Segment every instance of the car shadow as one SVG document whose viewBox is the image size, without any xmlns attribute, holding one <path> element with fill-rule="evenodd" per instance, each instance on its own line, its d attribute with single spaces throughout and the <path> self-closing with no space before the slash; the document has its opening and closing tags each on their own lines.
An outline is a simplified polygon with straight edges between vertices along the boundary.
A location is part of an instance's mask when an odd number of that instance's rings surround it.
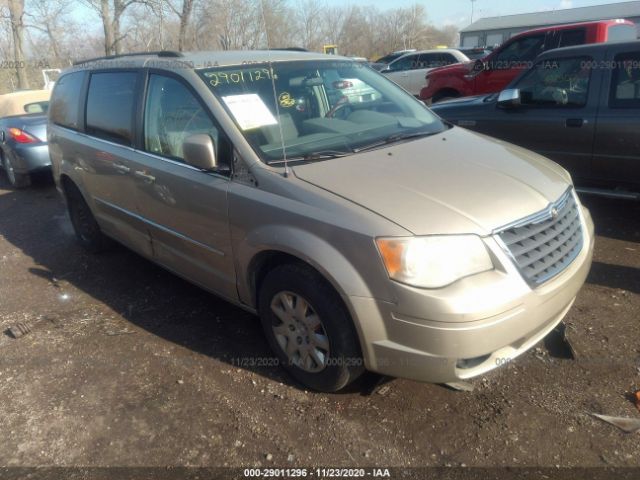
<svg viewBox="0 0 640 480">
<path fill-rule="evenodd" d="M 613 199 L 589 195 L 580 194 L 580 201 L 590 210 L 594 221 L 597 235 L 613 239 L 631 242 L 640 243 L 640 201 Z"/>
<path fill-rule="evenodd" d="M 191 284 L 122 246 L 116 245 L 112 251 L 97 255 L 87 253 L 77 243 L 62 200 L 51 180 L 37 180 L 30 189 L 11 191 L 5 176 L 0 176 L 0 235 L 34 261 L 36 265 L 28 269 L 30 274 L 44 279 L 62 293 L 68 284 L 121 315 L 126 321 L 159 337 L 237 368 L 248 370 L 277 382 L 304 389 L 280 367 L 274 365 L 274 357 L 267 344 L 258 317 L 219 298 Z M 377 375 L 369 373 L 339 393 L 369 395 L 385 380 Z M 52 304 L 51 311 L 31 312 L 56 315 L 56 306 Z M 41 304 L 38 309 L 46 310 Z"/>
<path fill-rule="evenodd" d="M 627 291 L 633 293 L 640 293 L 640 269 L 626 266 L 615 265 L 594 261 L 592 265 L 590 273 L 587 279 L 588 283 Z"/>
</svg>

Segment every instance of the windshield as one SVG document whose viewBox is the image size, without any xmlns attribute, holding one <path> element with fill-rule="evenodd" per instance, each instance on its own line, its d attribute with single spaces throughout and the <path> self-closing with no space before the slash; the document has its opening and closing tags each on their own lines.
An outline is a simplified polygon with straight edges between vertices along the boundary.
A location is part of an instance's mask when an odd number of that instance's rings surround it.
<svg viewBox="0 0 640 480">
<path fill-rule="evenodd" d="M 198 70 L 200 76 L 219 99 L 263 161 L 273 164 L 280 162 L 283 158 L 307 160 L 346 155 L 364 149 L 443 131 L 448 127 L 420 102 L 396 85 L 368 67 L 352 61 L 306 61 L 278 62 L 271 64 L 252 64 L 235 67 L 221 67 Z"/>
</svg>

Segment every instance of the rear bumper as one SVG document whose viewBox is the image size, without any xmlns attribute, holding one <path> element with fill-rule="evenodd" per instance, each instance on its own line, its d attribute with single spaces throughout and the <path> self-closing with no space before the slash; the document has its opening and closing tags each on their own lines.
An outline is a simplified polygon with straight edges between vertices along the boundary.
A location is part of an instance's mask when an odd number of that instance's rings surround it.
<svg viewBox="0 0 640 480">
<path fill-rule="evenodd" d="M 384 302 L 369 298 L 350 297 L 350 302 L 359 324 L 366 366 L 371 370 L 388 375 L 438 383 L 473 378 L 510 361 L 526 351 L 547 335 L 564 317 L 573 303 L 589 272 L 593 253 L 593 225 L 590 215 L 584 210 L 584 244 L 580 253 L 566 269 L 552 280 L 533 290 L 522 279 L 517 271 L 487 273 L 461 280 L 455 291 L 441 292 L 415 289 L 404 286 L 397 286 L 397 303 Z"/>
<path fill-rule="evenodd" d="M 51 167 L 51 161 L 49 155 L 48 144 L 44 143 L 43 144 L 29 145 L 19 144 L 9 147 L 10 153 L 5 150 L 6 154 L 11 155 L 12 163 L 14 170 L 18 173 L 33 173 L 42 170 L 49 170 Z"/>
</svg>

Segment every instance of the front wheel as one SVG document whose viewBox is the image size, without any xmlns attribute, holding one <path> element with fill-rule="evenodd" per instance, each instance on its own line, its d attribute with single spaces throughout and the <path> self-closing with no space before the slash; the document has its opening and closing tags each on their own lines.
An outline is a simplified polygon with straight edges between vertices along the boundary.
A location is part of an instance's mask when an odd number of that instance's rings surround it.
<svg viewBox="0 0 640 480">
<path fill-rule="evenodd" d="M 357 335 L 351 319 L 338 294 L 317 272 L 303 265 L 287 264 L 276 268 L 269 272 L 262 283 L 259 295 L 259 310 L 263 328 L 269 344 L 283 366 L 295 379 L 314 390 L 332 392 L 340 390 L 359 377 L 365 371 Z"/>
</svg>

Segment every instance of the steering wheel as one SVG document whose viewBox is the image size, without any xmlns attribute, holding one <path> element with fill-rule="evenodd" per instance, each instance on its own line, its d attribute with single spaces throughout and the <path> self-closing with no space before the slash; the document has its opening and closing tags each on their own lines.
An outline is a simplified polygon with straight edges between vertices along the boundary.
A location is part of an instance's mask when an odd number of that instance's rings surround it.
<svg viewBox="0 0 640 480">
<path fill-rule="evenodd" d="M 327 118 L 333 118 L 338 111 L 349 105 L 349 100 L 347 96 L 342 96 L 325 116 Z"/>
</svg>

